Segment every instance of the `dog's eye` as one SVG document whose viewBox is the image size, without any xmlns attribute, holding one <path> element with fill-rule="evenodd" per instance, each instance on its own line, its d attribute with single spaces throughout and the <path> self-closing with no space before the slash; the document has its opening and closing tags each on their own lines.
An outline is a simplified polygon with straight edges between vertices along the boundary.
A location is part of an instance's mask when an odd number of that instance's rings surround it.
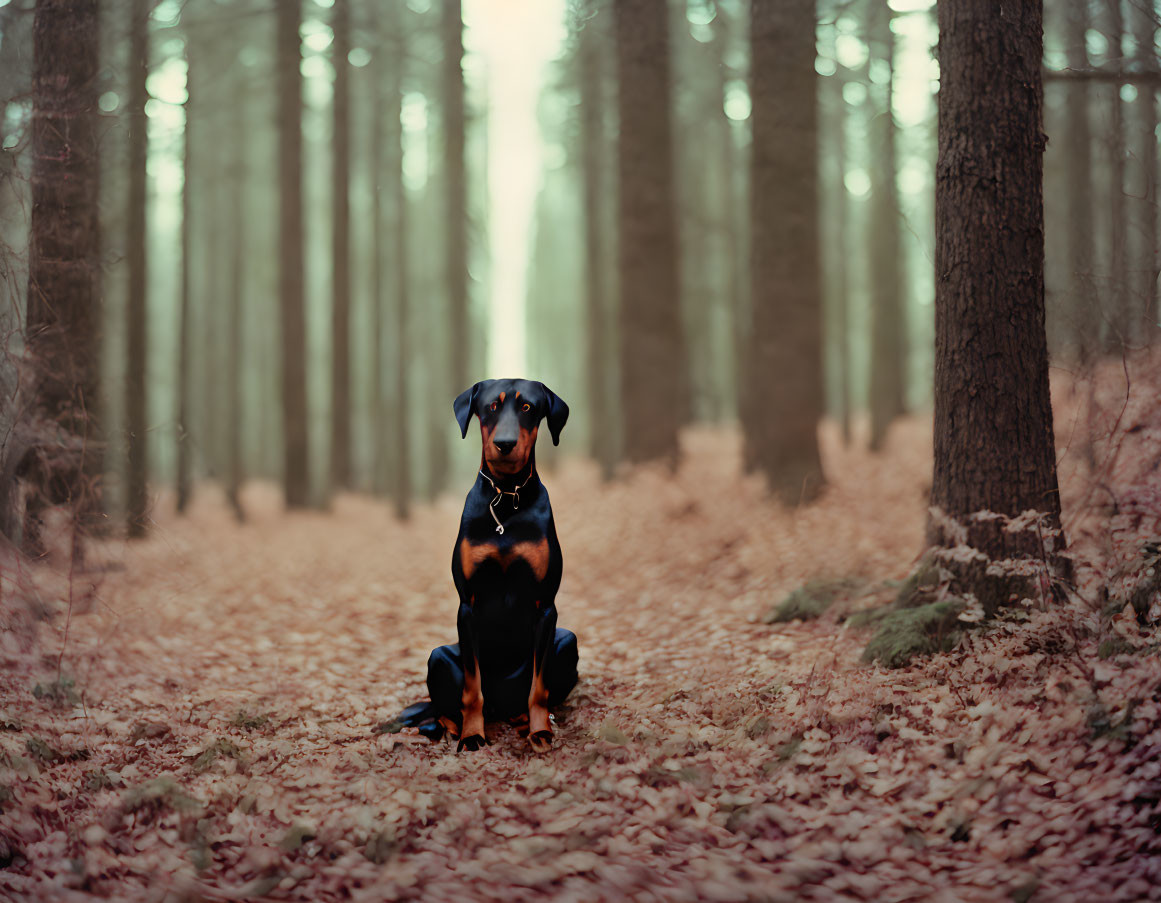
<svg viewBox="0 0 1161 903">
<path fill-rule="evenodd" d="M 527 403 L 525 403 L 522 407 L 523 412 L 527 412 L 531 410 L 531 405 Z"/>
<path fill-rule="evenodd" d="M 490 410 L 493 411 L 493 412 L 497 410 L 498 406 L 498 402 L 497 401 L 493 401 L 490 406 Z"/>
</svg>

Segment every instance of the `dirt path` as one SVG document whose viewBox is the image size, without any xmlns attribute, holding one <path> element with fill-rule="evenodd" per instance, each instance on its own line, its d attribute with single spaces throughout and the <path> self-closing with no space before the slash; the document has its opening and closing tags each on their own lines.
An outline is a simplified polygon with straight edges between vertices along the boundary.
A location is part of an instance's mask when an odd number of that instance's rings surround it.
<svg viewBox="0 0 1161 903">
<path fill-rule="evenodd" d="M 1158 885 L 1158 771 L 1161 669 L 1156 664 L 1100 675 L 1114 723 L 1130 697 L 1140 700 L 1125 718 L 1136 747 L 1090 734 L 1084 685 L 1067 661 L 1004 631 L 977 639 L 968 654 L 893 673 L 858 664 L 865 637 L 824 621 L 770 628 L 760 618 L 785 592 L 812 576 L 901 577 L 920 545 L 923 501 L 915 475 L 928 470 L 924 424 L 907 424 L 893 455 L 881 460 L 827 446 L 833 485 L 823 503 L 792 519 L 735 473 L 736 439 L 709 431 L 690 436 L 690 460 L 677 477 L 648 469 L 608 488 L 580 463 L 546 476 L 566 559 L 559 620 L 581 639 L 581 684 L 557 716 L 557 749 L 533 756 L 510 726 L 490 725 L 491 747 L 456 756 L 454 746 L 372 729 L 424 694 L 423 673 L 430 648 L 454 640 L 455 603 L 448 566 L 460 508 L 451 498 L 399 525 L 379 503 L 345 497 L 330 514 L 282 515 L 271 489 L 250 490 L 251 524 L 235 526 L 222 506 L 206 498 L 187 520 L 161 515 L 152 540 L 110 552 L 125 568 L 105 578 L 93 611 L 43 623 L 35 648 L 5 634 L 3 813 L 0 817 L 0 893 L 26 898 L 383 900 L 566 899 L 880 900 L 1147 899 Z M 1059 616 L 1033 612 L 1033 636 L 1066 643 Z M 76 681 L 49 700 L 63 643 L 63 671 Z M 1095 660 L 1095 641 L 1075 641 L 1077 660 Z"/>
</svg>

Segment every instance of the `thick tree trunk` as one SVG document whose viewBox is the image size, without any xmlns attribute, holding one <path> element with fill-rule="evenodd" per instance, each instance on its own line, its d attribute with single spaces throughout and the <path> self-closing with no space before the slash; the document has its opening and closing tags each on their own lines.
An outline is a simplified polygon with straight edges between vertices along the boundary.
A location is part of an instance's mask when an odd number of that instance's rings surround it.
<svg viewBox="0 0 1161 903">
<path fill-rule="evenodd" d="M 807 1 L 752 3 L 752 121 L 751 252 L 752 330 L 749 389 L 756 395 L 746 427 L 746 441 L 755 465 L 764 472 L 773 491 L 788 505 L 810 500 L 817 495 L 823 483 L 816 428 L 823 412 L 823 371 L 821 357 L 822 312 L 818 209 L 818 124 L 815 63 L 815 4 Z"/>
<path fill-rule="evenodd" d="M 928 523 L 928 541 L 941 548 L 968 544 L 991 560 L 1046 556 L 1038 529 L 1009 533 L 993 515 L 1013 517 L 1032 508 L 1046 515 L 1048 528 L 1058 528 L 1060 510 L 1049 386 L 1044 306 L 1044 243 L 1042 181 L 1042 0 L 1022 0 L 999 10 L 967 0 L 946 0 L 939 5 L 940 58 L 939 149 L 936 179 L 936 316 L 933 514 Z M 1007 602 L 1007 593 L 988 584 L 979 568 L 961 576 L 989 609 Z"/>
<path fill-rule="evenodd" d="M 875 159 L 871 166 L 870 253 L 872 292 L 871 366 L 869 396 L 870 426 L 870 449 L 881 450 L 890 424 L 905 411 L 906 315 L 902 269 L 899 202 L 897 190 L 896 139 L 892 105 L 894 41 L 890 26 L 891 12 L 886 0 L 872 0 L 869 7 L 869 31 L 872 59 L 885 59 L 893 72 L 884 86 L 872 85 L 868 96 L 872 107 L 869 142 Z"/>
<path fill-rule="evenodd" d="M 1086 364 L 1100 348 L 1101 313 L 1094 290 L 1093 251 L 1092 147 L 1089 114 L 1090 93 L 1087 81 L 1078 79 L 1065 86 L 1067 129 L 1060 139 L 1063 145 L 1068 207 L 1067 239 L 1070 295 L 1067 311 L 1068 333 L 1080 364 Z M 1064 39 L 1068 69 L 1079 72 L 1087 71 L 1089 64 L 1086 46 L 1087 15 L 1085 5 L 1078 3 L 1069 6 L 1065 19 Z"/>
<path fill-rule="evenodd" d="M 278 34 L 277 59 L 279 106 L 279 190 L 281 203 L 279 258 L 282 339 L 281 371 L 284 441 L 284 491 L 287 507 L 305 507 L 309 501 L 309 471 L 307 418 L 303 254 L 302 139 L 302 99 L 300 26 L 301 22 L 301 0 L 280 0 L 277 6 Z"/>
<path fill-rule="evenodd" d="M 80 444 L 80 451 L 59 462 L 52 447 L 33 457 L 25 475 L 34 489 L 27 499 L 23 537 L 25 551 L 41 554 L 40 529 L 44 506 L 70 504 L 82 526 L 92 524 L 99 514 L 102 458 L 98 442 L 97 399 L 99 356 L 100 288 L 98 193 L 100 171 L 96 130 L 98 85 L 98 3 L 94 0 L 37 0 L 33 23 L 31 222 L 25 344 L 31 367 L 33 415 L 55 424 L 72 437 L 52 437 L 51 446 Z"/>
<path fill-rule="evenodd" d="M 331 485 L 333 489 L 344 489 L 350 486 L 351 437 L 350 392 L 350 122 L 349 72 L 350 32 L 349 0 L 335 0 L 333 11 L 333 32 L 332 59 L 335 71 L 333 94 L 333 135 L 332 202 L 333 206 L 332 253 L 333 265 L 332 310 Z"/>
<path fill-rule="evenodd" d="M 627 460 L 678 459 L 678 430 L 688 416 L 687 364 L 681 319 L 672 137 L 668 18 L 666 0 L 614 0 L 620 131 L 618 152 L 620 249 L 619 253 L 622 450 Z"/>
<path fill-rule="evenodd" d="M 147 362 L 146 295 L 147 268 L 146 247 L 146 163 L 148 143 L 145 107 L 148 97 L 146 85 L 149 49 L 148 32 L 149 0 L 133 0 L 131 7 L 129 67 L 129 189 L 127 235 L 128 290 L 127 296 L 126 401 L 127 466 L 126 494 L 128 536 L 134 538 L 145 535 L 148 502 L 147 489 L 147 397 L 146 366 Z"/>
<path fill-rule="evenodd" d="M 605 222 L 607 218 L 604 199 L 607 195 L 605 156 L 606 138 L 604 126 L 605 107 L 603 45 L 605 34 L 599 29 L 596 0 L 587 0 L 582 4 L 578 54 L 581 103 L 580 122 L 582 193 L 585 236 L 585 293 L 587 336 L 587 367 L 590 425 L 589 448 L 591 456 L 599 463 L 603 479 L 612 479 L 617 453 L 616 407 L 608 374 L 615 363 L 606 292 Z"/>
</svg>

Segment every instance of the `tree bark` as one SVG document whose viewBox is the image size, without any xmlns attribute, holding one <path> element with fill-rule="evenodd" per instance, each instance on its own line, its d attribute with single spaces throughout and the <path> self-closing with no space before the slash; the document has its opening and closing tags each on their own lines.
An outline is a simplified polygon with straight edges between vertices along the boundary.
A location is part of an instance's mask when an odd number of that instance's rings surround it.
<svg viewBox="0 0 1161 903">
<path fill-rule="evenodd" d="M 133 0 L 130 10 L 129 93 L 129 191 L 127 233 L 128 284 L 127 289 L 126 408 L 127 458 L 127 528 L 129 538 L 140 538 L 146 533 L 148 464 L 147 455 L 147 353 L 146 302 L 147 280 L 146 235 L 146 165 L 148 144 L 146 113 L 149 42 L 148 37 L 149 0 Z"/>
<path fill-rule="evenodd" d="M 974 516 L 981 511 L 1011 517 L 1031 509 L 1045 514 L 1049 528 L 1059 528 L 1060 509 L 1049 385 L 1044 303 L 1043 155 L 1041 62 L 1043 45 L 1041 0 L 1022 0 L 999 10 L 967 0 L 944 0 L 938 8 L 940 47 L 939 149 L 936 178 L 936 320 L 933 508 L 966 529 L 966 537 L 937 512 L 928 520 L 928 540 L 938 548 L 968 544 L 992 561 L 1046 555 L 1038 533 L 1005 531 L 999 519 Z M 988 587 L 980 570 L 962 576 L 988 609 L 1007 602 L 1007 593 Z"/>
<path fill-rule="evenodd" d="M 1122 353 L 1132 339 L 1132 321 L 1127 262 L 1127 245 L 1128 223 L 1125 184 L 1124 104 L 1120 95 L 1121 83 L 1115 83 L 1103 91 L 1108 99 L 1109 125 L 1107 134 L 1111 186 L 1109 195 L 1111 228 L 1109 239 L 1108 284 L 1105 349 L 1114 353 Z M 1120 0 L 1106 0 L 1102 28 L 1109 45 L 1108 55 L 1111 65 L 1121 67 L 1124 24 Z"/>
<path fill-rule="evenodd" d="M 745 430 L 752 461 L 766 476 L 772 491 L 788 505 L 813 500 L 824 485 L 816 430 L 823 411 L 822 314 L 817 182 L 818 132 L 815 61 L 815 4 L 806 0 L 787 2 L 754 2 L 751 8 L 752 73 L 751 298 L 753 324 L 749 365 L 749 390 L 756 395 Z"/>
<path fill-rule="evenodd" d="M 94 524 L 100 512 L 100 476 L 102 467 L 96 406 L 99 370 L 100 285 L 98 191 L 100 171 L 96 130 L 99 63 L 98 44 L 98 3 L 94 0 L 37 0 L 33 22 L 31 220 L 29 242 L 29 279 L 24 342 L 31 365 L 32 415 L 59 426 L 64 436 L 44 437 L 48 446 L 68 446 L 79 440 L 81 450 L 61 466 L 54 463 L 51 447 L 35 458 L 25 475 L 35 490 L 27 498 L 23 536 L 24 550 L 33 555 L 41 554 L 40 517 L 46 505 L 69 504 L 82 526 Z"/>
<path fill-rule="evenodd" d="M 349 0 L 335 0 L 333 11 L 333 32 L 332 59 L 335 72 L 333 91 L 333 160 L 331 197 L 333 206 L 332 253 L 333 263 L 332 316 L 331 489 L 347 489 L 350 484 L 351 439 L 350 394 L 350 114 L 349 72 L 350 32 Z"/>
<path fill-rule="evenodd" d="M 627 460 L 678 459 L 678 430 L 688 417 L 689 397 L 686 375 L 688 369 L 681 319 L 674 176 L 668 18 L 666 0 L 614 0 L 620 131 L 618 153 L 620 250 L 619 264 L 622 451 Z"/>
<path fill-rule="evenodd" d="M 871 166 L 870 229 L 871 246 L 870 253 L 872 291 L 871 366 L 869 393 L 870 427 L 870 449 L 876 451 L 882 449 L 890 424 L 905 412 L 906 315 L 902 270 L 899 202 L 897 188 L 896 139 L 892 105 L 894 40 L 890 27 L 891 13 L 886 0 L 870 0 L 868 24 L 872 58 L 886 59 L 892 75 L 884 86 L 872 85 L 868 95 L 872 108 L 869 142 L 875 158 Z"/>
<path fill-rule="evenodd" d="M 279 151 L 280 227 L 279 257 L 281 321 L 282 332 L 281 371 L 284 441 L 284 490 L 286 503 L 289 508 L 304 507 L 309 503 L 309 471 L 307 417 L 303 256 L 302 137 L 302 99 L 300 26 L 301 22 L 301 0 L 280 0 L 277 6 L 277 53 L 280 147 Z"/>
</svg>

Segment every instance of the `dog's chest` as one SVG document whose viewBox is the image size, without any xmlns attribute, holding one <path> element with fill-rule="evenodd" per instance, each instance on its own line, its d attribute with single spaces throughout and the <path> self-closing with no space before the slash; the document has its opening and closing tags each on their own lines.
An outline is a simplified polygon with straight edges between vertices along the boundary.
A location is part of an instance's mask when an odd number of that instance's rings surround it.
<svg viewBox="0 0 1161 903">
<path fill-rule="evenodd" d="M 541 582 L 547 574 L 549 563 L 549 545 L 546 536 L 537 539 L 501 543 L 489 540 L 474 542 L 466 537 L 461 541 L 459 551 L 461 567 L 466 580 L 470 581 L 476 576 L 487 571 L 494 574 L 497 569 L 503 574 L 507 574 L 517 564 L 527 565 L 536 580 Z"/>
</svg>

